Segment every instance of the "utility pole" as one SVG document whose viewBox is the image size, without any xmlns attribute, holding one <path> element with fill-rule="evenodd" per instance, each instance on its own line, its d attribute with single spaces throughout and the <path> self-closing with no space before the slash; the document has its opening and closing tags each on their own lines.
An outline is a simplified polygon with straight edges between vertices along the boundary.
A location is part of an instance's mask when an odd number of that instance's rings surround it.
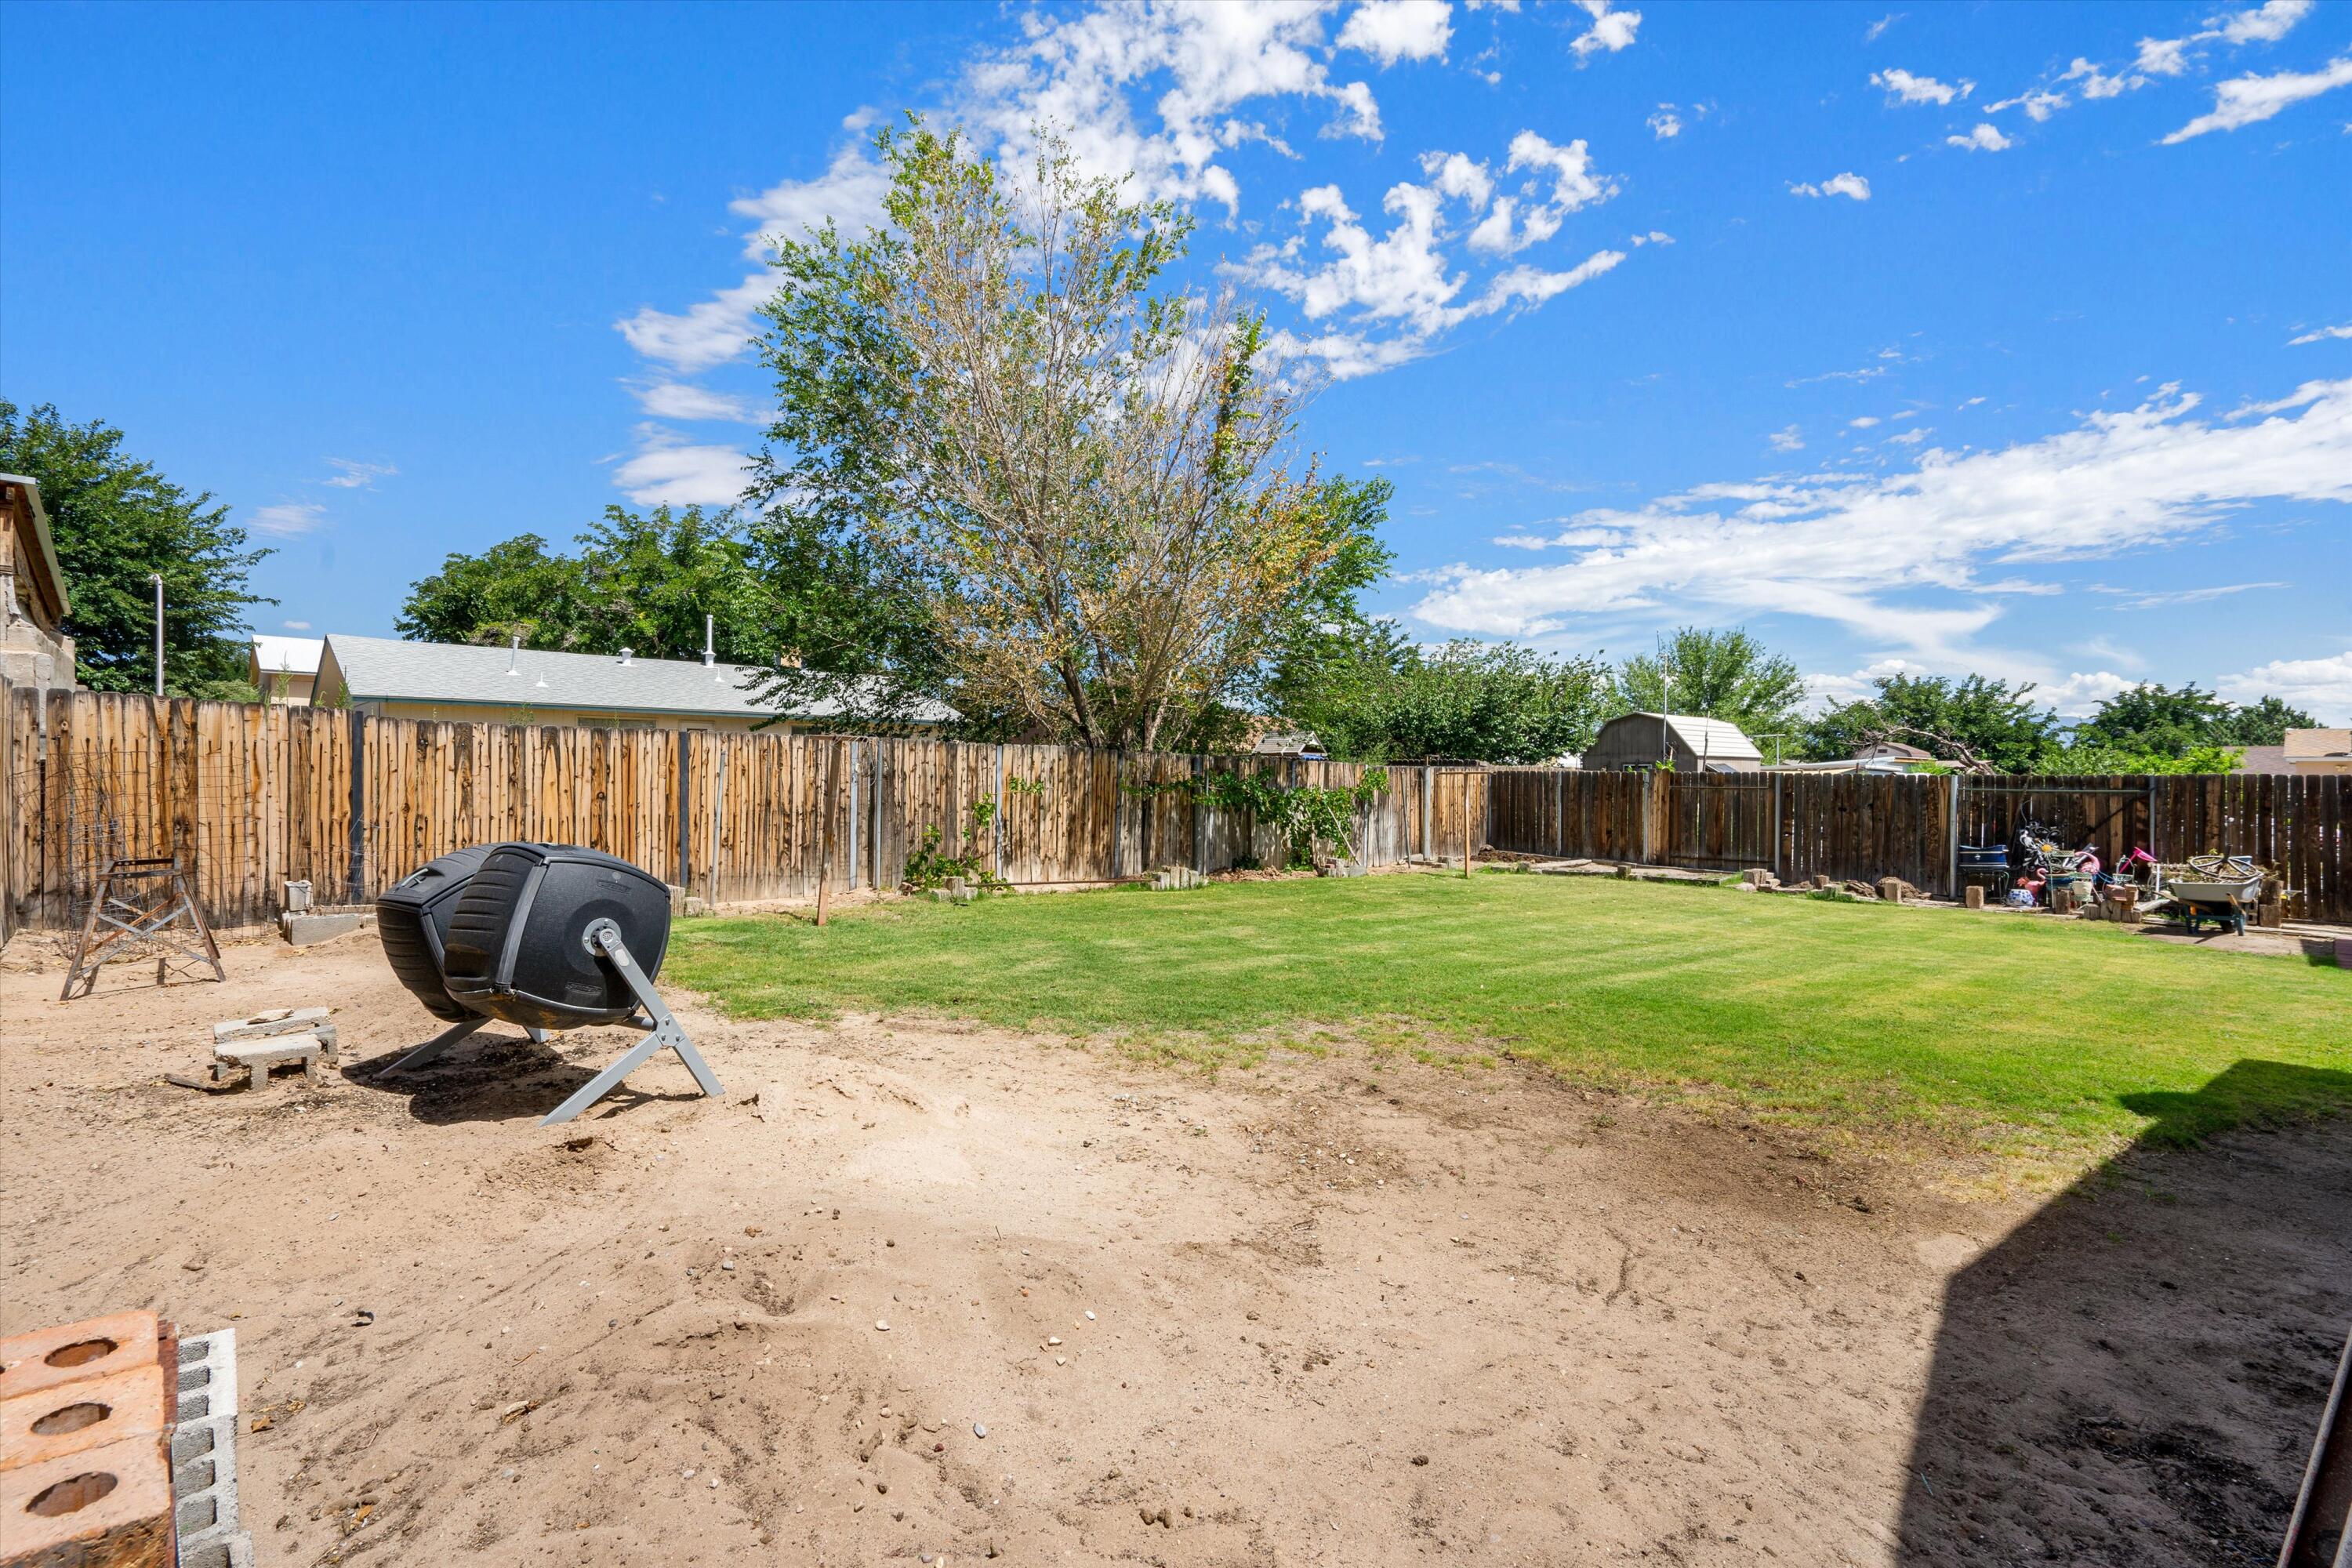
<svg viewBox="0 0 2352 1568">
<path fill-rule="evenodd" d="M 163 580 L 160 574 L 150 574 L 154 588 L 154 668 L 153 692 L 156 697 L 164 695 L 164 594 Z"/>
</svg>

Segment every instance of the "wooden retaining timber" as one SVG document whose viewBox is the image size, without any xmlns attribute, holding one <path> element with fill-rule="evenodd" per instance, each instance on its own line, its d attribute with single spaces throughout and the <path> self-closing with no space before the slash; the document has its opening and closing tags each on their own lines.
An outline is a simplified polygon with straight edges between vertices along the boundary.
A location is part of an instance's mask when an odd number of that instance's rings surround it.
<svg viewBox="0 0 2352 1568">
<path fill-rule="evenodd" d="M 1217 757 L 897 739 L 537 727 L 383 719 L 352 711 L 16 689 L 0 696 L 0 929 L 69 929 L 103 868 L 89 832 L 93 811 L 121 828 L 112 854 L 184 857 L 199 900 L 217 926 L 257 924 L 275 918 L 288 880 L 310 880 L 317 903 L 362 902 L 431 858 L 470 843 L 518 837 L 606 848 L 714 903 L 813 900 L 824 855 L 837 889 L 896 887 L 930 828 L 1014 885 L 1080 885 L 1143 877 L 1171 863 L 1205 872 L 1279 859 L 1282 847 L 1247 816 L 1199 805 L 1175 785 L 1220 770 L 1271 772 L 1297 785 L 1352 786 L 1365 767 L 1283 756 Z M 1969 778 L 1892 775 L 1634 773 L 1431 765 L 1390 765 L 1389 787 L 1359 812 L 1359 846 L 1369 865 L 1459 856 L 1465 837 L 1503 850 L 1722 870 L 1767 866 L 1784 880 L 1897 877 L 1949 897 L 1956 845 L 2002 842 L 2028 817 L 2115 858 L 2136 844 L 2176 862 L 2199 853 L 2244 853 L 2280 872 L 2294 917 L 2352 923 L 2352 840 L 2343 777 Z M 844 781 L 828 813 L 827 766 Z"/>
</svg>

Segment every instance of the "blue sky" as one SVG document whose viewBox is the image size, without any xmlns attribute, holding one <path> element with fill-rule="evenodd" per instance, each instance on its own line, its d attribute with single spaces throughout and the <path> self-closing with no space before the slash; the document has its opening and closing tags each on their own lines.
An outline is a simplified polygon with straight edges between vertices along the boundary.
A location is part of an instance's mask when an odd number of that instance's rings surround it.
<svg viewBox="0 0 2352 1568">
<path fill-rule="evenodd" d="M 767 389 L 741 341 L 761 282 L 760 235 L 876 209 L 865 128 L 911 107 L 1016 153 L 1041 120 L 1063 126 L 1084 159 L 1190 205 L 1201 219 L 1189 280 L 1262 301 L 1297 365 L 1328 377 L 1307 426 L 1329 468 L 1392 479 L 1398 576 L 1378 596 L 1419 637 L 1509 637 L 1617 658 L 1677 624 L 1741 625 L 1796 657 L 1825 699 L 1894 668 L 2031 678 L 2069 711 L 2138 678 L 2285 695 L 2342 723 L 2352 707 L 2352 4 L 1840 6 L 1490 5 L 730 7 L 49 5 L 18 0 L 0 62 L 0 394 L 112 422 L 182 482 L 214 490 L 269 545 L 256 628 L 387 633 L 406 585 L 444 556 L 527 531 L 565 542 L 609 503 L 728 500 Z"/>
</svg>

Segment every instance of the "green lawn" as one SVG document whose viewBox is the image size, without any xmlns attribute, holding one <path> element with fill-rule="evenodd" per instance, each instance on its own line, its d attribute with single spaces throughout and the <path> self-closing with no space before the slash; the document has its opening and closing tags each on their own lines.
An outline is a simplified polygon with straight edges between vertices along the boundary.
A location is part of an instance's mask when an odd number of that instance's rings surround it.
<svg viewBox="0 0 2352 1568">
<path fill-rule="evenodd" d="M 825 1017 L 841 1009 L 957 1016 L 1018 1028 L 1123 1038 L 1149 1048 L 1246 1066 L 1269 1041 L 1313 1042 L 1327 1030 L 1379 1047 L 1531 1058 L 1580 1079 L 1733 1102 L 1759 1113 L 1863 1131 L 1924 1132 L 1982 1146 L 2083 1152 L 2141 1133 L 2188 1140 L 2241 1121 L 2352 1110 L 2352 973 L 2295 959 L 2185 950 L 2110 927 L 1732 892 L 1727 889 L 1487 873 L 1470 880 L 1429 874 L 1239 884 L 1177 893 L 1108 892 L 1001 899 L 962 907 L 908 901 L 848 910 L 821 931 L 803 918 L 773 916 L 683 922 L 667 972 L 741 1017 Z"/>
</svg>

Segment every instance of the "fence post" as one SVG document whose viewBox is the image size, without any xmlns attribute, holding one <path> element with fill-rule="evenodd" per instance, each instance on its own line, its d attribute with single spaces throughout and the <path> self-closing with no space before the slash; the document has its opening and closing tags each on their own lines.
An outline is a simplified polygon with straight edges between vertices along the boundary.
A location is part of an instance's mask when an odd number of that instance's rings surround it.
<svg viewBox="0 0 2352 1568">
<path fill-rule="evenodd" d="M 345 902 L 354 904 L 368 901 L 365 862 L 366 846 L 366 776 L 368 762 L 366 713 L 356 706 L 350 710 L 348 721 L 350 760 L 348 854 Z"/>
<path fill-rule="evenodd" d="M 1192 820 L 1195 871 L 1203 876 L 1207 874 L 1206 828 L 1202 782 L 1205 775 L 1206 755 L 1195 754 L 1192 760 L 1192 774 L 1195 785 L 1191 801 Z"/>
<path fill-rule="evenodd" d="M 994 875 L 1000 882 L 1003 877 L 1003 836 L 1006 815 L 1004 796 L 1005 774 L 1004 745 L 1000 742 L 995 747 L 995 775 L 994 815 L 992 822 Z"/>
<path fill-rule="evenodd" d="M 1423 828 L 1421 852 L 1423 861 L 1431 859 L 1433 854 L 1433 835 L 1434 768 L 1433 764 L 1425 763 L 1421 768 L 1423 783 Z"/>
<path fill-rule="evenodd" d="M 859 742 L 854 740 L 848 742 L 849 771 L 847 874 L 849 890 L 856 891 L 860 884 L 859 845 Z"/>
<path fill-rule="evenodd" d="M 1958 857 L 1962 795 L 1964 785 L 1964 776 L 1955 772 L 1951 776 L 1952 782 L 1948 827 L 1948 889 L 1950 897 L 1957 901 L 1962 897 L 1958 876 Z"/>
<path fill-rule="evenodd" d="M 694 834 L 694 731 L 681 729 L 677 733 L 677 885 L 682 888 L 692 888 Z"/>
</svg>

